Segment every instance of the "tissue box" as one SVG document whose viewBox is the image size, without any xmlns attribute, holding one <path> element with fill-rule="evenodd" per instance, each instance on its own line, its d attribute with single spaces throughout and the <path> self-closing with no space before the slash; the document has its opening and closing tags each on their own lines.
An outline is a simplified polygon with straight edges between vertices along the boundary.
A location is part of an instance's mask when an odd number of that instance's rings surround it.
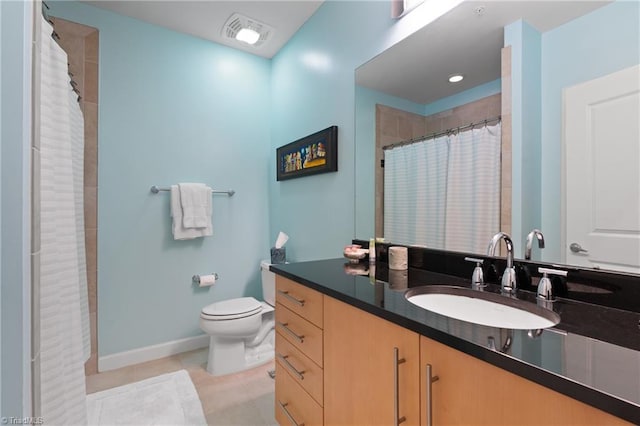
<svg viewBox="0 0 640 426">
<path fill-rule="evenodd" d="M 274 264 L 282 264 L 286 263 L 286 252 L 285 247 L 279 248 L 272 247 L 270 250 L 271 258 L 271 263 Z"/>
</svg>

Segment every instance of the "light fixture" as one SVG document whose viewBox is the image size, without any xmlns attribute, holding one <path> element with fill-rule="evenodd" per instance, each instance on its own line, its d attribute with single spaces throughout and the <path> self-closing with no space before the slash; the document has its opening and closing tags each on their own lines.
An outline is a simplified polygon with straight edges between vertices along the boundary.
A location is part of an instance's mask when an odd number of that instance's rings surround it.
<svg viewBox="0 0 640 426">
<path fill-rule="evenodd" d="M 462 81 L 464 78 L 465 77 L 461 74 L 453 74 L 449 76 L 448 80 L 452 83 L 456 83 Z"/>
<path fill-rule="evenodd" d="M 259 40 L 260 34 L 256 31 L 250 28 L 242 28 L 235 36 L 236 40 L 244 42 L 248 44 L 253 45 Z"/>
<path fill-rule="evenodd" d="M 231 40 L 235 42 L 239 41 L 250 45 L 257 48 L 266 42 L 270 35 L 274 32 L 273 28 L 261 22 L 238 13 L 233 13 L 225 23 L 222 29 L 222 34 L 224 38 Z"/>
</svg>

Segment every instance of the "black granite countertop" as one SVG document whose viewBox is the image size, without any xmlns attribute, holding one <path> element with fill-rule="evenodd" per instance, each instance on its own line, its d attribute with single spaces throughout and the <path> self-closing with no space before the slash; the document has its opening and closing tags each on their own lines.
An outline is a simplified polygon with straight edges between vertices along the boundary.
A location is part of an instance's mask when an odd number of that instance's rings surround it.
<svg viewBox="0 0 640 426">
<path fill-rule="evenodd" d="M 559 298 L 553 304 L 553 310 L 560 314 L 562 322 L 538 335 L 525 330 L 515 330 L 483 326 L 432 313 L 407 301 L 403 294 L 409 288 L 424 285 L 449 285 L 470 287 L 470 279 L 410 267 L 404 274 L 388 270 L 386 263 L 378 262 L 371 271 L 367 262 L 352 264 L 342 258 L 333 259 L 274 265 L 270 267 L 272 271 L 330 296 L 530 380 L 634 423 L 640 423 L 640 313 Z M 535 303 L 535 294 L 519 290 L 517 297 Z M 484 291 L 500 292 L 499 286 L 489 285 Z"/>
</svg>

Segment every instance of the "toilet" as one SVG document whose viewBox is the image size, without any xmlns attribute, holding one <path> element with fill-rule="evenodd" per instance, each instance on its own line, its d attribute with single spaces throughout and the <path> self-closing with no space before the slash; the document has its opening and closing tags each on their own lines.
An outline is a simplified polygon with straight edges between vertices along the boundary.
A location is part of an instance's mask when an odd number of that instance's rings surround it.
<svg viewBox="0 0 640 426">
<path fill-rule="evenodd" d="M 213 303 L 203 308 L 200 315 L 200 328 L 210 336 L 207 371 L 214 376 L 220 376 L 245 370 L 266 363 L 274 358 L 274 340 L 275 274 L 268 270 L 270 264 L 266 261 L 261 261 L 261 277 L 264 301 L 261 302 L 252 297 L 243 297 Z"/>
</svg>

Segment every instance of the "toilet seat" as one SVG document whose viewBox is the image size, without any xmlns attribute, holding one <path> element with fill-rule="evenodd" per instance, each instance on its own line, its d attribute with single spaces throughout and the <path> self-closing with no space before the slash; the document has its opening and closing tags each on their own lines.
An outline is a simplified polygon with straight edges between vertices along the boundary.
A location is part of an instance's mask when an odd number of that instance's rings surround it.
<svg viewBox="0 0 640 426">
<path fill-rule="evenodd" d="M 230 320 L 248 317 L 259 313 L 262 309 L 262 304 L 253 297 L 242 297 L 213 303 L 204 307 L 201 312 L 201 317 L 206 320 L 219 321 Z"/>
</svg>

